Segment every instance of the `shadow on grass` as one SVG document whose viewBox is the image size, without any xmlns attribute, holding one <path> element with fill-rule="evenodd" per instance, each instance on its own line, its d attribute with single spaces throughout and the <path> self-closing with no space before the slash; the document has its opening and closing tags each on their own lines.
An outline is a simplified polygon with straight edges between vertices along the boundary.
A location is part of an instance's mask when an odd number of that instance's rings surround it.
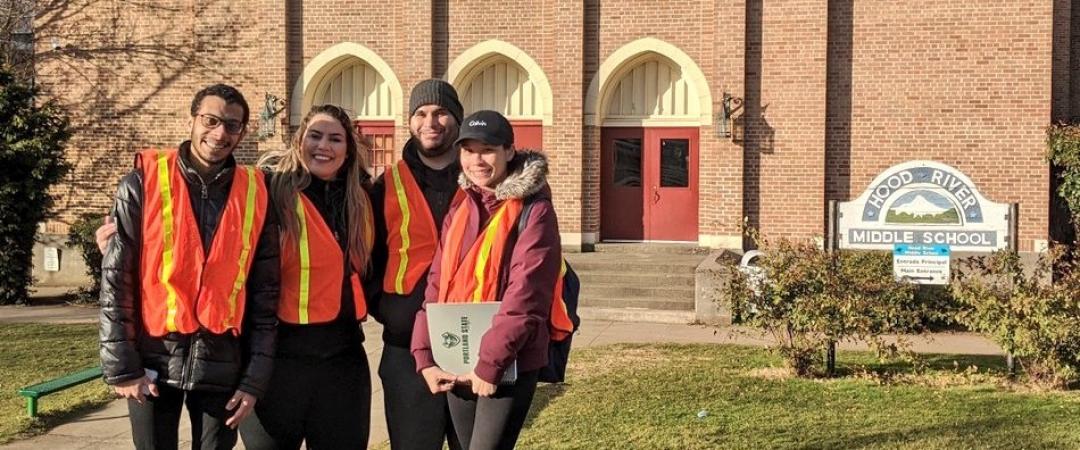
<svg viewBox="0 0 1080 450">
<path fill-rule="evenodd" d="M 564 395 L 568 387 L 565 383 L 538 383 L 524 428 L 529 428 L 532 423 L 553 400 Z"/>
<path fill-rule="evenodd" d="M 863 372 L 869 372 L 877 374 L 911 374 L 928 371 L 962 371 L 972 367 L 977 368 L 979 372 L 1004 376 L 1008 374 L 1005 357 L 998 355 L 923 354 L 917 355 L 915 363 L 902 360 L 876 361 L 870 358 L 851 358 L 851 353 L 841 352 L 837 363 L 836 373 L 831 378 L 844 378 Z M 846 353 L 848 357 L 843 359 Z"/>
<path fill-rule="evenodd" d="M 1043 436 L 1017 429 L 1014 422 L 1007 417 L 990 419 L 972 420 L 953 423 L 874 433 L 870 433 L 854 436 L 836 436 L 830 439 L 817 440 L 793 448 L 801 450 L 824 449 L 877 447 L 884 443 L 896 444 L 909 443 L 937 438 L 942 438 L 954 444 L 959 444 L 965 441 L 965 436 L 979 435 L 987 431 L 1014 428 L 1010 432 L 1015 438 L 1018 434 L 1025 436 L 1019 441 L 1031 444 L 1031 448 L 1058 448 L 1062 443 L 1044 439 Z M 992 444 L 984 443 L 991 448 Z"/>
</svg>

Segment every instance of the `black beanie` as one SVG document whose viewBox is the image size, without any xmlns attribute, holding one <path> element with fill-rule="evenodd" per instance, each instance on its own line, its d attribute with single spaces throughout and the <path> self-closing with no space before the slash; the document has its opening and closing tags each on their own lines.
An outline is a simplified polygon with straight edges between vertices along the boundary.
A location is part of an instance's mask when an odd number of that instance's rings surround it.
<svg viewBox="0 0 1080 450">
<path fill-rule="evenodd" d="M 455 119 L 458 125 L 461 125 L 463 113 L 463 108 L 459 100 L 455 88 L 450 84 L 442 80 L 434 79 L 428 79 L 417 84 L 413 89 L 410 96 L 410 101 L 409 116 L 411 117 L 417 109 L 423 106 L 432 104 L 444 107 Z"/>
</svg>

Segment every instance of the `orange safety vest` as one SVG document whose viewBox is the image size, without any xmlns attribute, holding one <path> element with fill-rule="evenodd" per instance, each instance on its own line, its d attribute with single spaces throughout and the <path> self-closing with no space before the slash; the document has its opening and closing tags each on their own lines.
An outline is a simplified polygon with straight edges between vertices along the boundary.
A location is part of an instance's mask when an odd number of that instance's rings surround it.
<svg viewBox="0 0 1080 450">
<path fill-rule="evenodd" d="M 267 196 L 262 173 L 252 167 L 236 166 L 230 191 L 208 255 L 204 254 L 197 221 L 192 207 L 187 184 L 178 165 L 178 150 L 147 150 L 137 153 L 135 166 L 142 172 L 144 193 L 140 285 L 142 298 L 141 309 L 144 325 L 150 336 L 159 337 L 172 332 L 193 333 L 202 327 L 218 335 L 229 331 L 239 336 L 244 312 L 246 277 L 253 261 L 254 251 L 265 220 Z"/>
<path fill-rule="evenodd" d="M 438 230 L 424 195 L 404 159 L 390 167 L 384 179 L 386 183 L 384 209 L 387 233 L 388 260 L 383 282 L 383 291 L 400 295 L 406 295 L 413 291 L 417 283 L 428 271 L 433 260 L 438 242 Z"/>
<path fill-rule="evenodd" d="M 282 321 L 293 324 L 316 324 L 330 322 L 338 316 L 341 303 L 341 287 L 345 257 L 333 233 L 316 208 L 302 192 L 297 197 L 296 212 L 300 228 L 298 242 L 282 245 L 280 258 L 281 266 L 281 287 L 278 316 Z M 363 320 L 367 315 L 366 301 L 358 273 L 352 272 L 350 279 L 357 320 Z M 371 216 L 367 215 L 364 231 L 365 239 L 372 239 Z"/>
<path fill-rule="evenodd" d="M 442 303 L 500 301 L 498 288 L 504 253 L 508 250 L 506 244 L 511 231 L 517 226 L 523 206 L 522 199 L 508 199 L 498 208 L 462 259 L 461 255 L 465 231 L 474 203 L 470 199 L 463 202 L 453 215 L 440 263 L 440 276 L 437 302 Z M 555 285 L 549 323 L 549 329 L 552 340 L 561 341 L 574 331 L 563 298 L 563 277 L 566 272 L 566 264 L 563 260 Z"/>
</svg>

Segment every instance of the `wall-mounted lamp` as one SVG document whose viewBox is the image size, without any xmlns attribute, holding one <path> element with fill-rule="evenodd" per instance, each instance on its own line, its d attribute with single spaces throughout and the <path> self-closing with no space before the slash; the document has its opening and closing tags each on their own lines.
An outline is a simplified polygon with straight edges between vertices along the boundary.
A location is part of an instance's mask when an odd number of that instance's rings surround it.
<svg viewBox="0 0 1080 450">
<path fill-rule="evenodd" d="M 257 130 L 254 137 L 259 140 L 263 140 L 274 135 L 276 131 L 276 123 L 274 119 L 276 116 L 286 109 L 286 105 L 285 101 L 268 92 L 265 95 L 265 100 L 263 109 L 259 112 L 259 121 Z"/>
<path fill-rule="evenodd" d="M 733 132 L 741 117 L 733 117 L 735 113 L 741 110 L 743 103 L 743 98 L 735 97 L 724 91 L 722 95 L 721 107 L 719 121 L 717 128 L 718 135 L 722 137 L 729 138 L 734 137 L 736 141 L 741 141 L 741 130 L 737 133 Z"/>
</svg>

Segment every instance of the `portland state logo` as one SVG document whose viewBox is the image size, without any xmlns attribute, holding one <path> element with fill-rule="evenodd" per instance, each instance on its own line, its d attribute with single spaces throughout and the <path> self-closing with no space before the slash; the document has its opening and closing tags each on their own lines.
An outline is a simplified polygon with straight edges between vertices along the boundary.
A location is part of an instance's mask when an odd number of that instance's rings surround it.
<svg viewBox="0 0 1080 450">
<path fill-rule="evenodd" d="M 958 251 L 991 251 L 1006 247 L 1009 218 L 1007 204 L 992 202 L 983 197 L 972 181 L 963 173 L 953 167 L 934 161 L 909 161 L 889 168 L 878 175 L 857 199 L 839 204 L 839 242 L 841 248 L 892 250 L 894 244 L 933 245 L 947 245 Z"/>
<path fill-rule="evenodd" d="M 444 332 L 441 336 L 443 340 L 442 345 L 446 348 L 452 348 L 458 345 L 462 341 L 458 335 L 448 332 Z"/>
</svg>

